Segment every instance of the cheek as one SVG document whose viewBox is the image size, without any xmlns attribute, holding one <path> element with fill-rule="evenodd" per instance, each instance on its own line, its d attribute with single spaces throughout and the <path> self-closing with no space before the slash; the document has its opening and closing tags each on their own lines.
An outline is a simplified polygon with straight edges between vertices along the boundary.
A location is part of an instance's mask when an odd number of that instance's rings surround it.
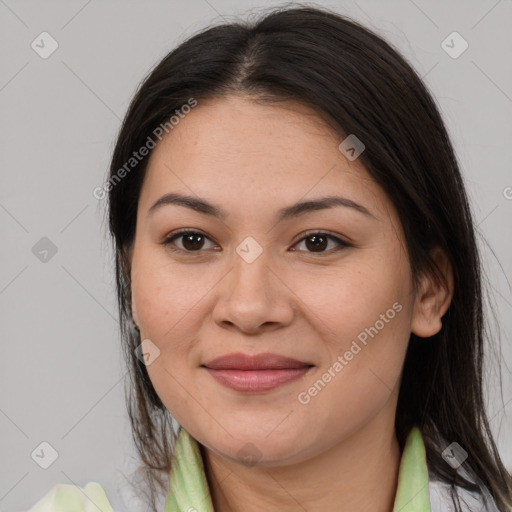
<svg viewBox="0 0 512 512">
<path fill-rule="evenodd" d="M 202 395 L 190 375 L 191 368 L 197 365 L 197 355 L 196 346 L 200 329 L 208 312 L 208 297 L 220 277 L 215 278 L 211 272 L 201 271 L 198 265 L 171 264 L 163 252 L 142 248 L 134 253 L 132 264 L 132 298 L 137 310 L 142 340 L 149 339 L 159 349 L 159 356 L 146 368 L 156 392 L 177 420 L 181 419 L 181 411 L 188 411 L 191 403 L 190 397 Z"/>
<path fill-rule="evenodd" d="M 204 287 L 201 283 L 201 278 L 191 279 L 175 268 L 170 267 L 168 261 L 163 261 L 155 255 L 146 254 L 141 250 L 138 254 L 134 254 L 132 265 L 132 299 L 136 307 L 141 335 L 141 340 L 149 339 L 158 348 L 158 355 L 147 368 L 148 375 L 156 392 L 166 407 L 178 421 L 186 419 L 190 405 L 190 396 L 200 396 L 189 376 L 190 350 L 194 343 L 194 327 L 200 324 L 198 305 L 204 293 Z"/>
<path fill-rule="evenodd" d="M 132 298 L 138 314 L 141 331 L 145 337 L 156 340 L 175 338 L 180 339 L 179 332 L 193 321 L 195 311 L 200 305 L 202 299 L 215 284 L 207 272 L 202 272 L 198 266 L 172 264 L 164 252 L 141 248 L 139 252 L 134 253 L 132 265 Z"/>
<path fill-rule="evenodd" d="M 322 365 L 310 380 L 303 383 L 295 400 L 300 414 L 307 418 L 304 435 L 308 435 L 312 432 L 323 432 L 328 439 L 324 441 L 321 436 L 315 441 L 321 443 L 331 441 L 339 436 L 347 437 L 360 429 L 385 408 L 390 408 L 398 395 L 400 377 L 410 332 L 410 307 L 397 301 L 391 304 L 388 300 L 382 302 L 382 307 L 374 309 L 373 301 L 368 303 L 369 311 L 361 312 L 360 302 L 338 307 L 326 321 L 336 322 L 337 335 L 324 339 L 327 354 Z"/>
<path fill-rule="evenodd" d="M 411 289 L 410 269 L 407 260 L 395 253 L 397 248 L 393 246 L 369 254 L 355 253 L 340 266 L 327 272 L 325 268 L 287 277 L 294 283 L 293 290 L 305 306 L 303 312 L 315 326 L 316 330 L 327 338 L 335 349 L 344 350 L 346 344 L 368 329 L 375 328 L 387 337 L 392 337 L 401 333 L 408 337 L 413 300 Z"/>
<path fill-rule="evenodd" d="M 329 402 L 338 404 L 328 414 L 335 414 L 338 420 L 342 417 L 360 417 L 379 409 L 388 399 L 399 378 L 410 334 L 413 301 L 411 292 L 410 271 L 407 260 L 390 251 L 387 255 L 383 250 L 378 258 L 353 260 L 354 264 L 315 281 L 309 277 L 297 282 L 297 295 L 307 298 L 304 310 L 317 333 L 322 337 L 325 352 L 321 367 L 311 382 L 306 383 L 303 389 L 311 400 L 312 408 L 318 408 L 312 416 L 327 411 Z M 308 386 L 312 386 L 311 393 L 308 393 Z M 316 283 L 315 288 L 310 287 L 312 282 Z"/>
</svg>

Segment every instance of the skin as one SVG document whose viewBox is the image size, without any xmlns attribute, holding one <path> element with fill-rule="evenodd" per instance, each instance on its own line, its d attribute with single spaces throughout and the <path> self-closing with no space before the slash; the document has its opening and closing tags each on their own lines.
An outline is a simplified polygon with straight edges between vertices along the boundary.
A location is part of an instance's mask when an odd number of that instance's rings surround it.
<svg viewBox="0 0 512 512">
<path fill-rule="evenodd" d="M 358 160 L 350 161 L 337 149 L 343 138 L 310 108 L 294 101 L 265 107 L 242 95 L 200 102 L 153 150 L 139 199 L 135 240 L 130 252 L 133 314 L 143 339 L 151 339 L 161 354 L 147 368 L 156 391 L 172 415 L 201 445 L 215 512 L 236 511 L 357 510 L 392 511 L 401 452 L 393 429 L 401 372 L 410 332 L 426 338 L 438 332 L 454 291 L 451 269 L 442 251 L 433 253 L 449 284 L 445 289 L 424 275 L 417 293 L 413 292 L 411 271 L 400 220 L 391 201 Z M 238 351 L 250 354 L 272 352 L 311 363 L 315 367 L 302 377 L 270 391 L 249 395 L 227 388 L 215 381 L 201 365 L 218 356 Z M 298 394 L 308 390 L 349 347 L 359 334 L 382 317 L 397 302 L 401 308 L 307 405 L 299 402 Z M 275 220 L 276 211 L 295 202 L 327 195 L 340 195 L 366 207 L 371 216 L 345 206 L 320 210 L 281 222 Z M 167 205 L 149 214 L 150 205 L 169 191 L 201 197 L 227 211 L 228 216 L 222 220 L 176 205 Z M 181 236 L 174 240 L 176 252 L 161 243 L 181 227 L 205 234 L 195 253 Z M 263 252 L 249 264 L 235 250 L 248 235 L 257 241 Z M 351 244 L 347 248 L 332 240 L 317 252 L 306 234 L 309 230 L 327 233 Z M 246 443 L 254 444 L 257 462 L 247 465 L 244 461 Z"/>
</svg>

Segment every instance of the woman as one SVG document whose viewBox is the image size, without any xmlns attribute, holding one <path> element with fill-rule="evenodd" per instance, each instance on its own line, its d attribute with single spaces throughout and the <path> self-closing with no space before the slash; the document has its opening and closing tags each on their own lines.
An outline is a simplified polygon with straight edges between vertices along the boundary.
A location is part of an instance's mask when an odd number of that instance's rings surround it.
<svg viewBox="0 0 512 512">
<path fill-rule="evenodd" d="M 129 406 L 134 438 L 148 477 L 139 492 L 148 491 L 152 510 L 179 511 L 327 510 L 422 511 L 512 511 L 512 479 L 502 463 L 491 434 L 482 391 L 484 345 L 481 272 L 471 212 L 453 148 L 434 100 L 415 72 L 390 45 L 361 25 L 324 8 L 277 8 L 253 24 L 225 24 L 200 32 L 169 53 L 145 79 L 129 108 L 118 137 L 107 182 L 94 193 L 109 195 L 109 220 L 116 253 L 116 272 L 123 341 L 132 376 Z M 75 497 L 102 510 L 112 510 L 100 485 L 91 482 L 85 492 L 72 486 L 59 486 L 45 498 L 55 504 Z M 170 415 L 180 426 L 175 435 Z M 43 501 L 31 510 L 43 510 Z"/>
</svg>

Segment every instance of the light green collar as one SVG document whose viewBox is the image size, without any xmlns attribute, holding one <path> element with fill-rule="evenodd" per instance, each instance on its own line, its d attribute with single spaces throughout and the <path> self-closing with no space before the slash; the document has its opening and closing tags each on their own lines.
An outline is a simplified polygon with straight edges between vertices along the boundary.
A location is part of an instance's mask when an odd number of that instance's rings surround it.
<svg viewBox="0 0 512 512">
<path fill-rule="evenodd" d="M 198 442 L 193 438 L 181 426 L 175 446 L 175 458 L 170 480 L 170 491 L 166 499 L 165 512 L 214 512 L 201 454 Z M 429 483 L 424 444 L 420 431 L 417 427 L 413 427 L 407 437 L 400 464 L 398 483 L 393 512 L 431 512 L 429 493 Z"/>
<path fill-rule="evenodd" d="M 414 426 L 410 431 L 407 437 L 400 464 L 398 479 L 398 483 L 393 512 L 431 512 L 429 492 L 429 481 L 425 449 L 421 433 L 418 427 Z"/>
</svg>

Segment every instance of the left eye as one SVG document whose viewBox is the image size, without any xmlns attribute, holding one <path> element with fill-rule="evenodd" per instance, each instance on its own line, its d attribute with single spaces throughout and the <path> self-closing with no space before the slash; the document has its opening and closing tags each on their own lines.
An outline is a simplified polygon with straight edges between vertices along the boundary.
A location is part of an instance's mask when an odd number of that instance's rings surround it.
<svg viewBox="0 0 512 512">
<path fill-rule="evenodd" d="M 296 243 L 295 247 L 301 243 L 305 243 L 306 247 L 313 253 L 322 253 L 339 250 L 351 246 L 348 243 L 332 235 L 322 232 L 314 232 L 305 236 Z M 174 250 L 191 253 L 192 252 L 200 252 L 204 247 L 204 240 L 210 240 L 207 236 L 200 232 L 194 231 L 184 231 L 172 234 L 163 241 L 161 245 L 168 246 L 177 246 Z M 334 241 L 335 247 L 326 251 L 329 241 Z M 182 239 L 182 248 L 173 241 L 178 239 Z M 291 249 L 294 251 L 297 249 Z"/>
<path fill-rule="evenodd" d="M 350 247 L 350 245 L 337 237 L 321 232 L 313 232 L 315 233 L 310 233 L 301 239 L 296 245 L 304 242 L 306 246 L 310 249 L 315 249 L 310 252 L 317 253 L 323 253 L 340 250 L 347 247 Z M 326 249 L 329 240 L 333 241 L 337 247 L 326 251 Z"/>
</svg>

